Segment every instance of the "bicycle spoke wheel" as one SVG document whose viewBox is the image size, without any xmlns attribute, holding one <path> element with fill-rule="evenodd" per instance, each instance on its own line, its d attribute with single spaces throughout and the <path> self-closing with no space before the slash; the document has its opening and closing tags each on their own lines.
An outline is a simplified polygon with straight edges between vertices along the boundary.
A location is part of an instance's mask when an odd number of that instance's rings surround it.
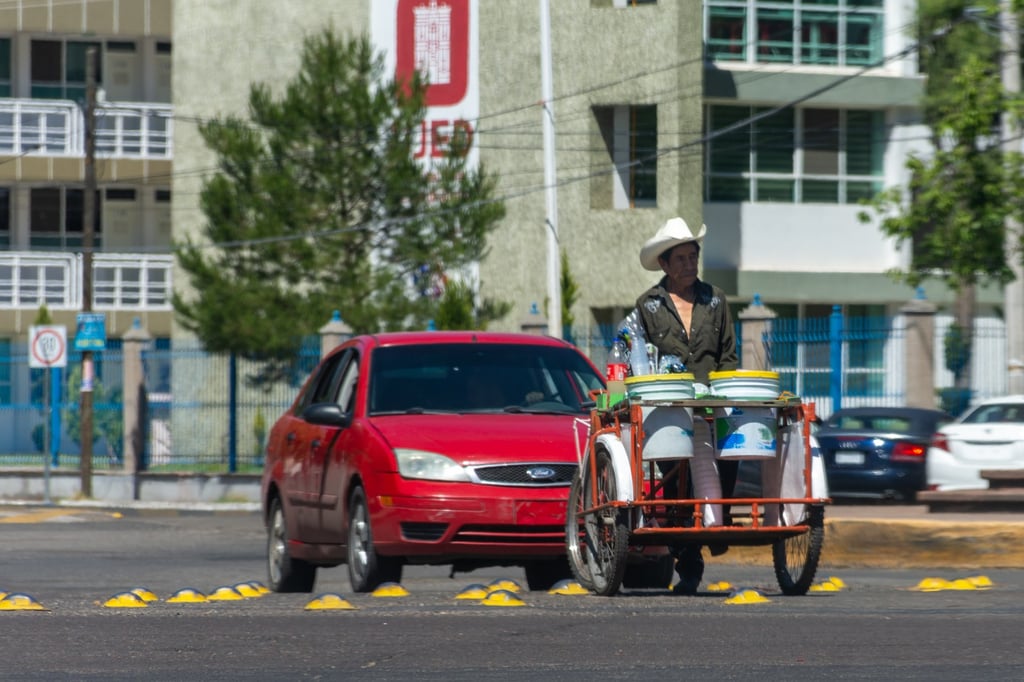
<svg viewBox="0 0 1024 682">
<path fill-rule="evenodd" d="M 586 589 L 593 590 L 593 585 L 587 555 L 592 549 L 587 546 L 584 518 L 581 512 L 585 508 L 581 475 L 577 475 L 570 488 L 566 519 L 566 549 L 569 566 L 576 580 Z"/>
<path fill-rule="evenodd" d="M 820 557 L 824 534 L 824 507 L 820 505 L 808 506 L 808 515 L 805 523 L 810 529 L 804 534 L 774 541 L 772 548 L 773 562 L 777 580 L 784 595 L 805 595 L 813 582 Z"/>
<path fill-rule="evenodd" d="M 584 525 L 584 534 L 587 550 L 585 554 L 590 574 L 591 589 L 598 594 L 608 596 L 615 594 L 620 587 L 625 571 L 629 537 L 628 514 L 614 508 L 607 508 L 599 512 L 586 515 Z M 618 499 L 614 472 L 610 455 L 600 446 L 595 452 L 596 476 L 592 478 L 589 471 L 584 471 L 583 504 L 590 506 L 596 489 L 598 505 Z"/>
</svg>

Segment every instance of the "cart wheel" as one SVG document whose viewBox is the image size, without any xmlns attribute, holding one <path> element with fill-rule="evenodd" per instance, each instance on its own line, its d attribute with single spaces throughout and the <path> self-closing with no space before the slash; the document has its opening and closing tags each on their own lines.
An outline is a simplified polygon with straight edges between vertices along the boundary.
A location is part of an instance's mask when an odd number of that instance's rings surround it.
<svg viewBox="0 0 1024 682">
<path fill-rule="evenodd" d="M 587 554 L 592 548 L 587 548 L 584 518 L 579 512 L 586 507 L 583 503 L 581 472 L 573 480 L 570 488 L 566 519 L 566 547 L 568 562 L 573 575 L 579 584 L 590 591 L 594 588 L 587 558 Z"/>
<path fill-rule="evenodd" d="M 811 504 L 808 508 L 808 515 L 805 523 L 810 527 L 807 533 L 774 541 L 772 548 L 773 562 L 777 580 L 784 595 L 806 595 L 814 579 L 820 557 L 824 534 L 824 506 Z"/>
<path fill-rule="evenodd" d="M 629 515 L 626 511 L 609 508 L 598 513 L 585 515 L 584 522 L 586 549 L 585 555 L 590 573 L 591 589 L 599 595 L 610 596 L 617 592 L 622 582 L 626 566 L 630 528 L 628 524 Z M 583 471 L 583 503 L 588 505 L 594 499 L 592 491 L 596 488 L 598 503 L 604 503 L 618 498 L 611 457 L 605 449 L 599 446 L 595 452 L 596 480 L 591 479 L 589 470 Z"/>
</svg>

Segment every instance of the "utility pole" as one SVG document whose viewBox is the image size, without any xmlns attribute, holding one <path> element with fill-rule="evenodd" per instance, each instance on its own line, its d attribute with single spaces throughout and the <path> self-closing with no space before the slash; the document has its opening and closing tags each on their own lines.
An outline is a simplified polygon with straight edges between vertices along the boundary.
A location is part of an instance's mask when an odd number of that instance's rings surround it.
<svg viewBox="0 0 1024 682">
<path fill-rule="evenodd" d="M 1021 224 L 1011 216 L 1006 219 L 1004 249 L 1007 261 L 1015 276 L 1015 280 L 1004 287 L 1004 319 L 1006 328 L 1008 368 L 1008 394 L 1024 394 L 1024 270 L 1020 248 Z M 1000 0 L 1001 73 L 1003 87 L 1008 97 L 1015 98 L 1021 91 L 1019 27 L 1012 0 Z M 1008 108 L 1004 108 L 1001 119 L 1001 133 L 1003 154 L 1019 153 L 1021 149 L 1020 130 L 1014 115 Z"/>
<path fill-rule="evenodd" d="M 558 232 L 557 207 L 557 181 L 555 155 L 554 120 L 549 0 L 539 0 L 541 31 L 541 70 L 544 158 L 544 179 L 546 190 L 547 264 L 548 314 L 548 335 L 562 339 L 561 292 L 561 265 Z"/>
<path fill-rule="evenodd" d="M 97 49 L 93 46 L 86 48 L 86 93 L 84 123 L 85 160 L 84 164 L 85 186 L 83 200 L 83 255 L 82 312 L 87 314 L 92 312 L 93 257 L 96 186 L 95 158 L 96 62 Z M 94 364 L 92 350 L 82 350 L 82 372 L 80 398 L 80 435 L 81 445 L 80 466 L 81 476 L 80 487 L 82 496 L 88 498 L 92 496 L 93 403 Z"/>
</svg>

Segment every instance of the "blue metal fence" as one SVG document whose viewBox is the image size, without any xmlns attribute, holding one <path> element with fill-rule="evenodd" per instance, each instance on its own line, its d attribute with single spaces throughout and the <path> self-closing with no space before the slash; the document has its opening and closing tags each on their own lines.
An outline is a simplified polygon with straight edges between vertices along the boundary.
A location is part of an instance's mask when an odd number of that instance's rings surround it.
<svg viewBox="0 0 1024 682">
<path fill-rule="evenodd" d="M 266 431 L 293 401 L 298 389 L 319 359 L 319 338 L 311 338 L 303 347 L 288 377 L 270 386 L 255 385 L 251 380 L 261 365 L 225 354 L 208 353 L 196 342 L 155 341 L 142 353 L 149 410 L 143 468 L 161 471 L 235 472 L 260 470 Z M 765 338 L 771 368 L 780 374 L 781 388 L 816 403 L 820 414 L 827 415 L 842 405 L 905 405 L 904 349 L 905 325 L 903 318 L 843 318 L 837 305 L 828 318 L 774 319 Z M 56 370 L 54 408 L 59 428 L 53 431 L 52 449 L 44 454 L 42 434 L 49 425 L 45 400 L 48 370 L 29 370 L 26 343 L 0 344 L 0 466 L 42 467 L 45 455 L 54 467 L 78 467 L 80 450 L 73 428 L 78 410 L 77 378 L 81 361 L 80 353 L 70 352 L 67 370 Z M 107 350 L 95 354 L 97 387 L 94 397 L 96 433 L 93 443 L 93 465 L 97 470 L 121 468 L 122 357 L 120 340 L 110 339 Z M 1005 330 L 999 320 L 981 319 L 974 332 L 970 397 L 977 399 L 1005 392 Z M 571 339 L 601 368 L 616 330 L 611 326 L 574 332 Z M 949 392 L 955 378 L 944 366 L 942 339 L 951 320 L 941 315 L 936 317 L 935 383 L 939 396 Z"/>
</svg>

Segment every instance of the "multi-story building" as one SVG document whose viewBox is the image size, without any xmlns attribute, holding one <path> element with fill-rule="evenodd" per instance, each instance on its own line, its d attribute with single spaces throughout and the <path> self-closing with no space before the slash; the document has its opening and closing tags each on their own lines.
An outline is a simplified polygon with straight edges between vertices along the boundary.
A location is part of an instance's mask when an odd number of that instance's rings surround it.
<svg viewBox="0 0 1024 682">
<path fill-rule="evenodd" d="M 94 223 L 93 310 L 105 313 L 108 337 L 119 337 L 138 317 L 158 338 L 171 336 L 172 259 L 169 253 L 172 226 L 173 112 L 171 103 L 172 0 L 78 0 L 68 1 L 8 0 L 0 4 L 0 355 L 8 356 L 13 343 L 25 340 L 42 304 L 46 305 L 55 323 L 65 325 L 73 337 L 77 313 L 83 309 L 83 224 L 86 183 L 86 55 L 94 54 L 97 103 L 94 120 L 96 185 Z M 0 403 L 28 402 L 30 387 L 10 376 L 0 376 Z"/>
</svg>

